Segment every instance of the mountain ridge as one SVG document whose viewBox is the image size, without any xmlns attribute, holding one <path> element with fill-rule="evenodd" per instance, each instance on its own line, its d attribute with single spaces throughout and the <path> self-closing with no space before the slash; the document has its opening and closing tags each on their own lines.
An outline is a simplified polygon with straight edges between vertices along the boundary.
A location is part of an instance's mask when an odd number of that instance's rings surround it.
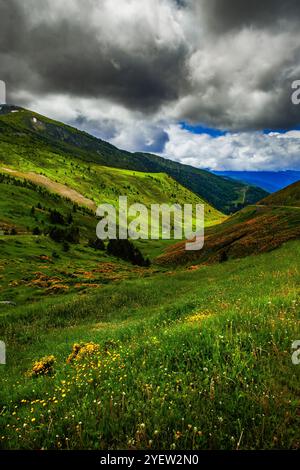
<svg viewBox="0 0 300 470">
<path fill-rule="evenodd" d="M 222 223 L 206 229 L 205 234 L 205 241 L 203 249 L 199 251 L 189 252 L 185 250 L 185 242 L 180 242 L 168 247 L 162 255 L 158 256 L 156 261 L 161 265 L 207 264 L 218 262 L 224 262 L 232 258 L 241 258 L 270 251 L 279 247 L 287 241 L 300 238 L 300 181 L 260 201 L 257 205 L 249 206 L 234 214 Z"/>
<path fill-rule="evenodd" d="M 8 158 L 9 149 L 14 155 L 30 155 L 32 159 L 38 153 L 49 153 L 62 155 L 66 158 L 71 156 L 89 164 L 94 164 L 127 170 L 156 173 L 166 173 L 182 185 L 206 201 L 218 210 L 228 214 L 237 210 L 249 204 L 255 203 L 269 193 L 258 188 L 235 181 L 230 181 L 206 171 L 172 161 L 156 155 L 139 152 L 133 153 L 121 150 L 106 142 L 78 129 L 16 106 L 2 106 L 0 112 L 0 157 L 5 162 Z M 47 164 L 54 164 L 48 159 Z M 43 160 L 42 165 L 47 166 Z"/>
</svg>

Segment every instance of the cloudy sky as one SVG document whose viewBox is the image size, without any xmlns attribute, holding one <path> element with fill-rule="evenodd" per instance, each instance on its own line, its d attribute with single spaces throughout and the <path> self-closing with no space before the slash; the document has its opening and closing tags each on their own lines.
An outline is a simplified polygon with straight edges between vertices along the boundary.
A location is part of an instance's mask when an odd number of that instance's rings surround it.
<svg viewBox="0 0 300 470">
<path fill-rule="evenodd" d="M 52 0 L 0 0 L 0 78 L 7 83 L 9 102 L 26 107 L 86 130 L 124 149 L 158 153 L 169 158 L 199 167 L 215 169 L 254 170 L 300 169 L 300 121 L 300 107 L 291 103 L 291 83 L 300 78 L 300 0 Z"/>
</svg>

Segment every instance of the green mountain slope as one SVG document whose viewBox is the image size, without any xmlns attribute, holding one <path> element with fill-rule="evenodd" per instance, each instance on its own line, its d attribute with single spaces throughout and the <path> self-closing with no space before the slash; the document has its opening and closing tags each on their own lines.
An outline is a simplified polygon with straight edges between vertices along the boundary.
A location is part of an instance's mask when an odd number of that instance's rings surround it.
<svg viewBox="0 0 300 470">
<path fill-rule="evenodd" d="M 231 258 L 240 258 L 273 250 L 289 240 L 300 238 L 300 208 L 299 203 L 300 181 L 263 200 L 257 206 L 248 206 L 232 216 L 222 223 L 206 230 L 204 248 L 199 251 L 189 252 L 185 250 L 185 242 L 180 242 L 167 248 L 164 254 L 157 258 L 158 263 L 164 264 L 209 263 L 226 261 Z"/>
<path fill-rule="evenodd" d="M 266 205 L 293 206 L 300 207 L 300 181 L 297 182 L 263 199 L 259 204 Z"/>
<path fill-rule="evenodd" d="M 143 165 L 153 171 L 157 171 L 158 168 L 172 176 L 176 180 L 211 203 L 215 207 L 224 213 L 229 214 L 235 212 L 244 207 L 250 204 L 254 204 L 268 193 L 260 188 L 242 183 L 237 181 L 217 176 L 204 170 L 197 169 L 191 166 L 180 164 L 171 160 L 167 160 L 155 155 L 149 154 L 134 154 L 138 159 L 143 162 Z"/>
<path fill-rule="evenodd" d="M 204 200 L 176 181 L 163 168 L 159 171 L 119 168 L 97 162 L 97 155 L 74 142 L 84 134 L 25 111 L 8 114 L 4 109 L 0 122 L 0 299 L 0 338 L 7 346 L 7 362 L 0 377 L 1 427 L 0 449 L 76 450 L 81 449 L 105 450 L 218 449 L 299 449 L 299 434 L 295 419 L 299 411 L 298 370 L 291 362 L 291 344 L 299 335 L 299 276 L 300 242 L 292 241 L 274 252 L 238 260 L 230 259 L 270 250 L 290 239 L 300 237 L 300 213 L 296 190 L 288 199 L 281 196 L 281 203 L 254 205 L 244 208 L 218 225 L 214 225 L 223 215 L 206 203 L 207 235 L 205 249 L 184 260 L 183 243 L 171 248 L 161 259 L 161 263 L 208 263 L 230 260 L 197 269 L 190 266 L 177 269 L 161 266 L 139 267 L 110 256 L 109 251 L 88 242 L 95 234 L 94 205 L 104 201 L 115 203 L 119 195 L 126 193 L 131 202 L 200 202 Z M 74 241 L 55 240 L 51 234 L 52 225 L 68 234 L 69 229 L 77 236 Z M 143 155 L 149 164 L 159 157 Z"/>
<path fill-rule="evenodd" d="M 205 204 L 206 222 L 209 225 L 222 219 L 223 215 L 199 196 L 180 184 L 174 179 L 165 173 L 152 173 L 104 166 L 98 163 L 106 160 L 99 154 L 92 154 L 87 148 L 89 141 L 94 145 L 98 145 L 98 140 L 88 135 L 59 123 L 55 124 L 45 118 L 40 118 L 29 112 L 18 109 L 0 116 L 0 171 L 12 175 L 30 180 L 51 190 L 67 197 L 78 203 L 94 209 L 99 204 L 104 202 L 117 205 L 119 196 L 127 196 L 129 205 L 136 202 L 142 203 L 148 206 L 153 203 Z M 103 146 L 106 152 L 111 146 L 99 140 L 99 146 Z M 120 152 L 116 150 L 117 159 Z"/>
<path fill-rule="evenodd" d="M 19 162 L 19 169 L 30 169 L 33 164 L 38 168 L 55 169 L 58 173 L 63 170 L 60 164 L 72 160 L 73 166 L 80 165 L 85 162 L 87 166 L 99 165 L 135 171 L 167 174 L 222 212 L 227 213 L 233 212 L 249 204 L 254 203 L 266 196 L 266 192 L 258 188 L 235 181 L 216 176 L 206 171 L 201 170 L 153 155 L 142 153 L 132 153 L 121 150 L 84 132 L 18 107 L 1 106 L 0 115 L 0 160 L 7 165 L 15 165 Z"/>
<path fill-rule="evenodd" d="M 96 238 L 95 231 L 97 220 L 92 210 L 76 204 L 68 198 L 64 198 L 33 182 L 6 175 L 0 173 L 0 314 L 3 307 L 2 302 L 12 301 L 18 305 L 22 305 L 40 300 L 49 301 L 57 296 L 86 293 L 102 287 L 107 284 L 132 277 L 147 275 L 152 272 L 151 268 L 144 268 L 136 266 L 109 255 L 104 248 L 95 249 L 94 242 Z"/>
<path fill-rule="evenodd" d="M 0 190 L 1 194 L 0 203 L 0 231 L 6 232 L 12 229 L 18 234 L 31 234 L 34 229 L 38 228 L 41 232 L 46 230 L 56 223 L 51 221 L 51 211 L 58 211 L 64 219 L 58 220 L 57 224 L 62 226 L 69 227 L 73 224 L 80 228 L 81 240 L 87 240 L 95 235 L 95 229 L 96 219 L 93 211 L 78 205 L 69 200 L 47 190 L 47 189 L 32 182 L 24 180 L 0 173 Z"/>
</svg>

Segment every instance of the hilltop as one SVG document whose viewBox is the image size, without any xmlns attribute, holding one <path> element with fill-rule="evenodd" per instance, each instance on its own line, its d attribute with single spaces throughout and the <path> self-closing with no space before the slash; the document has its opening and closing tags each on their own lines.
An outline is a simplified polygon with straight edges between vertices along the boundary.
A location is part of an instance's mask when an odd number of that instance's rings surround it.
<svg viewBox="0 0 300 470">
<path fill-rule="evenodd" d="M 238 258 L 270 251 L 280 246 L 287 241 L 300 238 L 300 207 L 299 203 L 300 181 L 261 201 L 258 205 L 248 206 L 218 225 L 206 229 L 204 247 L 201 251 L 189 252 L 185 251 L 185 242 L 180 242 L 167 248 L 165 252 L 156 259 L 159 264 L 176 264 L 176 265 L 193 263 L 198 264 L 220 262 L 224 262 L 232 258 Z"/>
<path fill-rule="evenodd" d="M 0 118 L 0 172 L 31 181 L 75 202 L 95 210 L 97 205 L 103 202 L 117 204 L 119 196 L 126 195 L 130 204 L 137 202 L 142 203 L 148 206 L 153 203 L 205 204 L 207 224 L 214 223 L 222 218 L 222 214 L 202 198 L 179 183 L 166 173 L 152 173 L 102 165 L 114 162 L 119 167 L 124 156 L 122 152 L 108 144 L 75 129 L 39 116 L 20 108 L 10 107 L 2 108 Z"/>
<path fill-rule="evenodd" d="M 298 181 L 293 184 L 263 199 L 263 200 L 258 203 L 261 205 L 275 206 L 273 205 L 283 206 L 300 207 L 300 181 Z"/>
<path fill-rule="evenodd" d="M 34 171 L 66 184 L 77 190 L 81 186 L 83 195 L 89 198 L 93 196 L 87 187 L 97 186 L 98 194 L 94 194 L 94 200 L 102 199 L 100 188 L 116 182 L 115 188 L 110 190 L 111 195 L 117 191 L 124 191 L 124 187 L 119 185 L 120 170 L 130 171 L 126 175 L 126 180 L 136 172 L 149 173 L 164 173 L 219 211 L 228 214 L 265 197 L 267 193 L 259 188 L 217 176 L 207 171 L 198 169 L 151 154 L 141 153 L 131 153 L 117 148 L 110 144 L 65 124 L 52 120 L 33 112 L 14 106 L 2 106 L 0 113 L 0 160 L 3 166 L 23 171 Z M 110 173 L 104 182 L 98 179 L 103 170 L 98 171 L 97 178 L 90 178 L 92 172 L 96 172 L 99 167 L 106 168 L 106 173 L 110 172 L 109 168 L 114 168 L 114 175 L 118 178 L 111 178 Z M 74 173 L 72 178 L 69 169 Z"/>
</svg>

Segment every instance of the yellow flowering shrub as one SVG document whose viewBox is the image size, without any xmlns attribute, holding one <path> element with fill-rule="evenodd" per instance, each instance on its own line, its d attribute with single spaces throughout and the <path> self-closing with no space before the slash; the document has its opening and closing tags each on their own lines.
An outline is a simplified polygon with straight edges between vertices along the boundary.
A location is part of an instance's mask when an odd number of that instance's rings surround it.
<svg viewBox="0 0 300 470">
<path fill-rule="evenodd" d="M 52 374 L 54 370 L 54 364 L 56 360 L 54 356 L 50 355 L 51 356 L 46 356 L 33 363 L 32 369 L 28 372 L 28 376 L 32 377 L 36 377 L 46 375 Z"/>
<path fill-rule="evenodd" d="M 93 355 L 99 351 L 99 345 L 91 342 L 89 343 L 75 343 L 73 346 L 72 351 L 68 358 L 67 359 L 67 363 L 71 363 L 76 360 L 77 361 L 79 361 L 88 356 L 92 356 Z"/>
</svg>

